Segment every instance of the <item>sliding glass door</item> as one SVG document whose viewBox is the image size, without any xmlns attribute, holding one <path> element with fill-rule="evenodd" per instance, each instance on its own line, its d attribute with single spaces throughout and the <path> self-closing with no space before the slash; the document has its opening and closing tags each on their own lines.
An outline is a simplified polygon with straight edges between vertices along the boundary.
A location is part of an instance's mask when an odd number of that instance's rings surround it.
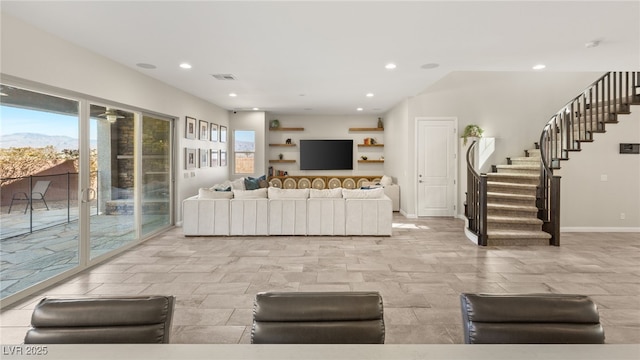
<svg viewBox="0 0 640 360">
<path fill-rule="evenodd" d="M 173 224 L 173 119 L 105 103 L 47 93 L 0 83 L 1 157 L 2 173 L 0 194 L 2 203 L 0 218 L 1 263 L 0 280 L 2 305 L 10 303 L 122 251 Z"/>
<path fill-rule="evenodd" d="M 138 238 L 135 221 L 136 217 L 135 190 L 136 177 L 135 160 L 135 130 L 136 114 L 132 112 L 110 107 L 91 104 L 90 109 L 90 138 L 89 163 L 90 171 L 89 182 L 83 191 L 83 200 L 88 207 L 84 211 L 89 211 L 90 255 L 90 260 L 129 244 Z"/>
<path fill-rule="evenodd" d="M 78 195 L 79 181 L 79 101 L 19 87 L 0 84 L 0 167 L 1 171 L 0 186 L 1 203 L 0 224 L 0 298 L 6 298 L 78 267 L 81 260 L 79 253 L 80 248 L 78 219 L 79 209 Z"/>
<path fill-rule="evenodd" d="M 90 160 L 91 174 L 87 200 L 96 211 L 90 217 L 91 259 L 121 248 L 137 240 L 167 227 L 171 224 L 172 195 L 171 164 L 172 123 L 170 119 L 164 119 L 112 107 L 91 105 L 91 117 L 90 138 L 95 137 Z"/>
<path fill-rule="evenodd" d="M 172 168 L 171 148 L 172 128 L 170 120 L 151 116 L 143 115 L 142 122 L 141 192 L 142 206 L 141 210 L 142 236 L 148 235 L 166 227 L 171 224 L 172 195 L 171 166 Z"/>
</svg>

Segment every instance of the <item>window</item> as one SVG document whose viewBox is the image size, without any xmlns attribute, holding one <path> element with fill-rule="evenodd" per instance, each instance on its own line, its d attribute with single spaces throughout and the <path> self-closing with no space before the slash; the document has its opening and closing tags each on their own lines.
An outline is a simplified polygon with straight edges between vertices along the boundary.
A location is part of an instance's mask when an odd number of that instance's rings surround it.
<svg viewBox="0 0 640 360">
<path fill-rule="evenodd" d="M 241 130 L 234 130 L 234 165 L 236 174 L 254 174 L 255 152 L 255 131 Z"/>
</svg>

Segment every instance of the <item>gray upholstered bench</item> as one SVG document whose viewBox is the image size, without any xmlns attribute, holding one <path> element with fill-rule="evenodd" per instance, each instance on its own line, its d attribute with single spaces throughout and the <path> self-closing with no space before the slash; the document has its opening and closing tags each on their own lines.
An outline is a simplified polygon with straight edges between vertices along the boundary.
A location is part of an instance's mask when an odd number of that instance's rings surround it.
<svg viewBox="0 0 640 360">
<path fill-rule="evenodd" d="M 339 344 L 383 344 L 385 335 L 382 298 L 378 292 L 268 292 L 257 294 L 255 300 L 251 338 L 251 342 L 255 344 Z"/>
<path fill-rule="evenodd" d="M 173 296 L 138 296 L 136 297 L 57 299 L 51 299 L 45 298 L 38 303 L 33 311 L 31 323 L 33 327 L 26 333 L 25 344 L 56 344 L 109 343 L 169 343 L 169 338 L 175 299 Z"/>
<path fill-rule="evenodd" d="M 554 294 L 527 294 L 501 295 L 464 293 L 460 295 L 464 334 L 464 339 L 466 344 L 491 343 L 548 344 L 553 343 L 576 344 L 603 344 L 605 338 L 603 329 L 600 323 L 598 311 L 596 305 L 589 297 L 582 295 Z"/>
</svg>

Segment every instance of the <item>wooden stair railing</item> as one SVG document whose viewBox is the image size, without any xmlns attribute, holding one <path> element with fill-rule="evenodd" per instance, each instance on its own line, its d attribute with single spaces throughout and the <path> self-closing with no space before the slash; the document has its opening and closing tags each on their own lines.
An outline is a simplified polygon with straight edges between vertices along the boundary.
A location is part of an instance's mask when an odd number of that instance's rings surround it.
<svg viewBox="0 0 640 360">
<path fill-rule="evenodd" d="M 465 206 L 465 213 L 468 223 L 468 228 L 477 238 L 478 245 L 486 247 L 488 238 L 487 233 L 487 178 L 486 174 L 479 174 L 474 168 L 473 161 L 478 142 L 474 140 L 468 149 L 466 158 L 467 164 L 467 188 Z"/>
<path fill-rule="evenodd" d="M 541 158 L 541 173 L 537 199 L 538 217 L 544 221 L 543 230 L 551 235 L 550 245 L 560 246 L 560 177 L 553 174 L 553 170 L 560 169 L 560 162 L 569 159 L 569 152 L 581 151 L 581 143 L 594 141 L 593 134 L 605 132 L 605 124 L 612 123 L 617 123 L 617 114 L 630 114 L 630 105 L 640 104 L 640 72 L 608 72 L 593 83 L 582 93 L 565 105 L 560 111 L 553 115 L 544 128 L 540 138 Z"/>
</svg>

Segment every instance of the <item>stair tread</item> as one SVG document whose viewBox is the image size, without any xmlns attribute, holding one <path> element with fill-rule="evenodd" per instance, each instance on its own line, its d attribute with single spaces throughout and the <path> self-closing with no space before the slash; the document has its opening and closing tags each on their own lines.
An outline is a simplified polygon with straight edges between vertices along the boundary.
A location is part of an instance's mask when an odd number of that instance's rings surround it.
<svg viewBox="0 0 640 360">
<path fill-rule="evenodd" d="M 517 238 L 521 238 L 550 239 L 551 235 L 545 232 L 541 231 L 516 230 L 515 230 L 497 230 L 493 231 L 488 231 L 487 234 L 488 238 L 493 239 Z"/>
<path fill-rule="evenodd" d="M 486 175 L 489 177 L 496 177 L 517 178 L 521 178 L 530 179 L 539 178 L 539 175 L 525 174 L 502 173 L 501 173 L 487 173 Z"/>
<path fill-rule="evenodd" d="M 517 157 L 511 158 L 511 160 L 526 161 L 535 162 L 540 161 L 541 156 L 531 156 L 527 157 Z"/>
<path fill-rule="evenodd" d="M 531 200 L 535 200 L 536 196 L 532 195 L 520 194 L 507 193 L 497 192 L 487 192 L 487 196 L 490 197 L 495 197 L 511 199 Z"/>
<path fill-rule="evenodd" d="M 515 205 L 507 204 L 502 204 L 488 203 L 486 208 L 505 210 L 510 210 L 529 211 L 533 211 L 537 212 L 538 208 L 534 206 Z"/>
<path fill-rule="evenodd" d="M 488 180 L 487 185 L 487 186 L 504 187 L 523 188 L 534 189 L 538 186 L 534 184 L 511 183 L 507 182 L 489 181 Z"/>
<path fill-rule="evenodd" d="M 509 169 L 525 169 L 538 170 L 540 166 L 536 165 L 508 165 L 504 164 L 506 165 L 497 165 L 496 167 L 500 169 L 502 168 Z"/>
<path fill-rule="evenodd" d="M 517 224 L 533 224 L 537 225 L 543 223 L 543 221 L 537 218 L 531 217 L 518 217 L 498 216 L 494 216 L 488 215 L 487 218 L 488 222 L 512 223 Z"/>
</svg>

